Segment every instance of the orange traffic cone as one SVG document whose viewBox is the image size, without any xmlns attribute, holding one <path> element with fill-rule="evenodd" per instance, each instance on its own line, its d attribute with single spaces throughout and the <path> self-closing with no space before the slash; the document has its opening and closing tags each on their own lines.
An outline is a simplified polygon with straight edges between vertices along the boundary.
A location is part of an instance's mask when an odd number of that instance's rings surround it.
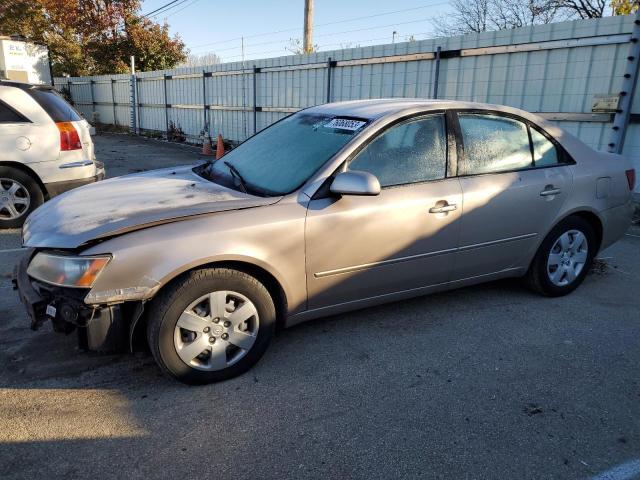
<svg viewBox="0 0 640 480">
<path fill-rule="evenodd" d="M 223 138 L 221 134 L 219 134 L 217 139 L 216 154 L 216 159 L 220 158 L 225 154 Z"/>
<path fill-rule="evenodd" d="M 211 139 L 209 135 L 206 135 L 205 139 L 203 143 L 202 150 L 201 154 L 204 155 L 208 156 L 212 156 L 213 152 L 211 143 Z"/>
</svg>

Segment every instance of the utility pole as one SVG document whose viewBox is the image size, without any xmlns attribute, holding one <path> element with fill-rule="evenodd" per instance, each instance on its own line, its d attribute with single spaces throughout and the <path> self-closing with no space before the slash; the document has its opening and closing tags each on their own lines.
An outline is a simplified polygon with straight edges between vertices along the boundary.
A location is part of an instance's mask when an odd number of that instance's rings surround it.
<svg viewBox="0 0 640 480">
<path fill-rule="evenodd" d="M 303 51 L 305 54 L 312 53 L 313 49 L 313 42 L 312 38 L 313 34 L 313 20 L 314 0 L 305 0 L 304 5 L 304 30 L 303 47 Z"/>
</svg>

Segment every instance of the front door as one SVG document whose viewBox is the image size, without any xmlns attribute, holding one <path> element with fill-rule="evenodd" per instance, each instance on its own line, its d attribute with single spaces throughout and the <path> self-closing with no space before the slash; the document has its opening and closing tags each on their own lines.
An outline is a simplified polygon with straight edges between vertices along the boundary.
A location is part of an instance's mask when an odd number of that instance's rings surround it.
<svg viewBox="0 0 640 480">
<path fill-rule="evenodd" d="M 320 308 L 422 287 L 447 282 L 450 278 L 460 228 L 461 206 L 461 188 L 457 178 L 446 178 L 447 142 L 444 114 L 434 114 L 405 121 L 389 128 L 379 135 L 349 162 L 347 169 L 368 171 L 379 179 L 382 189 L 378 196 L 331 196 L 312 200 L 309 205 L 306 224 L 306 244 L 308 300 L 309 309 Z"/>
</svg>

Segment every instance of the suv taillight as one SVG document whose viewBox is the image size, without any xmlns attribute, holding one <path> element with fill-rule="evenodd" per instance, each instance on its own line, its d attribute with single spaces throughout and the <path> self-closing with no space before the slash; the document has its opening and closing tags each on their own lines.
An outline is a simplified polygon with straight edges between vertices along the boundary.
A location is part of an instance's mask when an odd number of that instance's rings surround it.
<svg viewBox="0 0 640 480">
<path fill-rule="evenodd" d="M 74 126 L 71 122 L 57 122 L 56 125 L 60 133 L 60 147 L 61 151 L 68 151 L 73 150 L 82 149 L 82 145 L 77 131 Z"/>
<path fill-rule="evenodd" d="M 631 169 L 625 171 L 630 191 L 634 191 L 635 187 L 636 179 L 636 173 L 635 169 Z"/>
</svg>

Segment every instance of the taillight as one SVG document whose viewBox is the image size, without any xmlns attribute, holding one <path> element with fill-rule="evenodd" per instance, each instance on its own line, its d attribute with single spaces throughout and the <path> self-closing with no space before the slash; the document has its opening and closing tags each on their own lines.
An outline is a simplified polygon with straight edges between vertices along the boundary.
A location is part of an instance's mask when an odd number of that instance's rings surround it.
<svg viewBox="0 0 640 480">
<path fill-rule="evenodd" d="M 631 169 L 625 171 L 628 182 L 628 184 L 630 191 L 634 191 L 635 187 L 636 179 L 636 173 L 635 169 Z"/>
<path fill-rule="evenodd" d="M 57 122 L 56 125 L 60 133 L 60 149 L 63 151 L 68 151 L 73 150 L 82 149 L 82 145 L 77 131 L 74 126 L 71 122 Z"/>
</svg>

